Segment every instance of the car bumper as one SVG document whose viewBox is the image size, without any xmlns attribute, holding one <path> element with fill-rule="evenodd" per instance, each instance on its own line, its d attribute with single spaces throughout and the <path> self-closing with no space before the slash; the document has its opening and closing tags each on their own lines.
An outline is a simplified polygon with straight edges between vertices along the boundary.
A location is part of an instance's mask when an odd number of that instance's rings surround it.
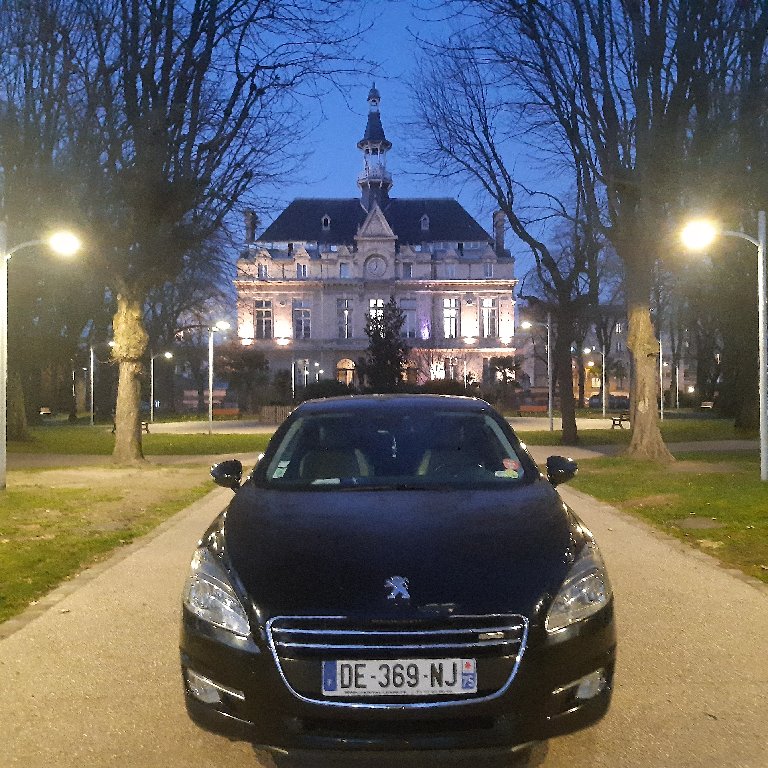
<svg viewBox="0 0 768 768">
<path fill-rule="evenodd" d="M 609 708 L 616 652 L 612 604 L 598 614 L 554 638 L 534 628 L 511 684 L 497 697 L 481 701 L 467 701 L 436 707 L 411 707 L 407 705 L 382 709 L 344 706 L 308 701 L 295 694 L 287 685 L 266 642 L 238 639 L 198 620 L 185 611 L 181 639 L 181 661 L 186 704 L 189 715 L 200 726 L 221 735 L 280 750 L 356 749 L 373 750 L 438 750 L 473 749 L 506 751 L 524 748 L 535 742 L 578 730 L 598 722 Z M 599 685 L 578 685 L 585 680 L 600 681 Z"/>
</svg>

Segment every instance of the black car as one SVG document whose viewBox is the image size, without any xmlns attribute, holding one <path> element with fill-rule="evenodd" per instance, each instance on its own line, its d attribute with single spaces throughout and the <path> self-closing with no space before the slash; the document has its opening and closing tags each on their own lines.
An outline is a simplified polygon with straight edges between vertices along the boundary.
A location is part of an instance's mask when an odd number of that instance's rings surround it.
<svg viewBox="0 0 768 768">
<path fill-rule="evenodd" d="M 439 749 L 476 748 L 523 751 L 539 741 L 593 724 L 606 713 L 611 697 L 615 655 L 613 597 L 606 571 L 593 536 L 552 487 L 576 474 L 574 461 L 550 456 L 544 477 L 507 422 L 486 403 L 472 398 L 419 395 L 373 396 L 313 400 L 298 407 L 277 431 L 256 467 L 243 479 L 239 460 L 224 461 L 211 469 L 216 482 L 237 491 L 234 499 L 199 541 L 183 596 L 181 661 L 187 710 L 195 722 L 213 731 L 275 749 Z"/>
<path fill-rule="evenodd" d="M 617 395 L 609 394 L 608 397 L 607 408 L 611 410 L 628 410 L 630 406 L 630 401 L 628 396 L 624 395 Z M 591 409 L 598 409 L 603 407 L 603 398 L 602 394 L 594 394 L 589 397 L 588 402 L 588 407 Z"/>
</svg>

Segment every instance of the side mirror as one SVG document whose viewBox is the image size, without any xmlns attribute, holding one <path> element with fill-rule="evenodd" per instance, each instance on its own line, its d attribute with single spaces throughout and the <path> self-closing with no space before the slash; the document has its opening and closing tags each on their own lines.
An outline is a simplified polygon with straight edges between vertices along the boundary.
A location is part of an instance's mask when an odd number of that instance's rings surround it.
<svg viewBox="0 0 768 768">
<path fill-rule="evenodd" d="M 212 465 L 210 473 L 215 483 L 218 485 L 235 491 L 241 487 L 243 467 L 241 462 L 235 459 L 231 459 Z"/>
<path fill-rule="evenodd" d="M 570 480 L 576 475 L 578 468 L 577 463 L 572 459 L 560 456 L 549 456 L 546 461 L 547 467 L 547 476 L 550 483 L 555 486 Z"/>
</svg>

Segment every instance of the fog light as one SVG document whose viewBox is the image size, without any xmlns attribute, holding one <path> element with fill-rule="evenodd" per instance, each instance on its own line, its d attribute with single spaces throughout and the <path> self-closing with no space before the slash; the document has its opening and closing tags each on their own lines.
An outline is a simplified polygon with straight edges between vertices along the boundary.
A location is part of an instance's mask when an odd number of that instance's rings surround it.
<svg viewBox="0 0 768 768">
<path fill-rule="evenodd" d="M 244 693 L 215 682 L 189 669 L 185 669 L 185 676 L 188 689 L 195 698 L 204 703 L 214 705 L 223 703 L 222 694 L 241 700 L 245 699 Z"/>
<path fill-rule="evenodd" d="M 564 700 L 569 700 L 574 703 L 591 699 L 603 692 L 607 686 L 607 682 L 604 669 L 601 668 L 590 674 L 557 689 L 553 690 L 553 696 Z"/>
<path fill-rule="evenodd" d="M 603 692 L 606 689 L 607 683 L 603 668 L 586 676 L 579 681 L 575 693 L 576 700 L 586 700 L 591 699 Z"/>
</svg>

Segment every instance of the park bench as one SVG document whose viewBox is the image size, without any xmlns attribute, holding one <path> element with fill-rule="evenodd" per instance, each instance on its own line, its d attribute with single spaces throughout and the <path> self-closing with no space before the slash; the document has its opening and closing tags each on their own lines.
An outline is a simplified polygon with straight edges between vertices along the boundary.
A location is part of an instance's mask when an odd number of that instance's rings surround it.
<svg viewBox="0 0 768 768">
<path fill-rule="evenodd" d="M 611 430 L 618 426 L 618 427 L 622 429 L 624 428 L 624 423 L 629 425 L 630 421 L 629 412 L 621 412 L 620 414 L 611 416 L 612 424 Z"/>
<path fill-rule="evenodd" d="M 212 410 L 212 414 L 214 417 L 218 417 L 239 418 L 240 414 L 240 411 L 238 407 L 224 407 L 214 406 Z"/>
<path fill-rule="evenodd" d="M 531 404 L 533 405 L 521 405 L 518 411 L 519 417 L 525 414 L 548 413 L 548 405 Z"/>
<path fill-rule="evenodd" d="M 700 404 L 700 408 L 703 410 L 712 410 L 714 405 L 714 401 L 702 401 Z"/>
</svg>

